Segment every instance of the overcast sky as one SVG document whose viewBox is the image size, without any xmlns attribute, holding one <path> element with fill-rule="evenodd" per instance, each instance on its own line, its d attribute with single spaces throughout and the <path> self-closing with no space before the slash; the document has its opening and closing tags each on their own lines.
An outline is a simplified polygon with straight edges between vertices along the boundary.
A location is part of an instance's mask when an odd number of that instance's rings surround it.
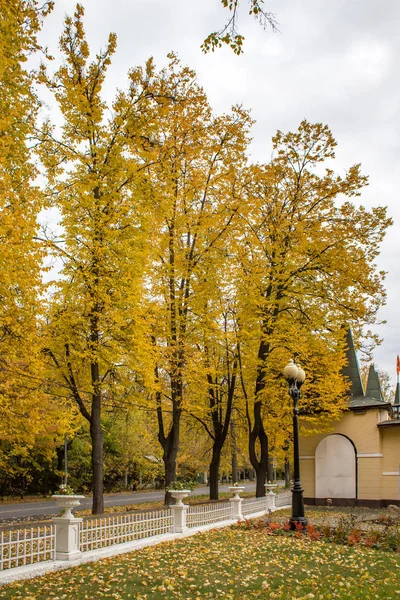
<svg viewBox="0 0 400 600">
<path fill-rule="evenodd" d="M 400 186 L 400 105 L 399 100 L 400 80 L 400 0 L 265 0 L 265 8 L 276 14 L 280 32 L 264 31 L 247 16 L 247 0 L 243 0 L 239 28 L 245 36 L 244 54 L 238 57 L 226 47 L 206 56 L 200 50 L 201 43 L 208 33 L 222 27 L 229 13 L 220 6 L 220 0 L 81 0 L 85 10 L 85 26 L 91 50 L 104 46 L 110 30 L 118 35 L 118 47 L 107 79 L 106 92 L 111 99 L 116 87 L 126 87 L 128 69 L 143 63 L 152 55 L 158 68 L 167 64 L 166 54 L 172 50 L 196 72 L 216 113 L 228 111 L 233 104 L 241 103 L 251 110 L 255 121 L 251 156 L 256 161 L 268 161 L 271 155 L 271 138 L 276 130 L 295 130 L 302 119 L 329 124 L 338 143 L 336 169 L 340 174 L 351 165 L 360 162 L 364 173 L 369 175 L 370 183 L 360 201 L 368 207 L 380 204 L 388 205 L 394 223 L 382 246 L 378 267 L 387 271 L 387 304 L 379 314 L 388 323 L 376 329 L 385 342 L 375 351 L 375 365 L 389 372 L 394 382 L 396 354 L 400 353 L 400 319 L 397 313 L 400 297 L 399 255 L 400 211 L 398 197 Z M 55 0 L 55 9 L 46 22 L 41 38 L 58 62 L 61 57 L 57 47 L 65 14 L 73 14 L 75 2 L 71 0 Z"/>
</svg>

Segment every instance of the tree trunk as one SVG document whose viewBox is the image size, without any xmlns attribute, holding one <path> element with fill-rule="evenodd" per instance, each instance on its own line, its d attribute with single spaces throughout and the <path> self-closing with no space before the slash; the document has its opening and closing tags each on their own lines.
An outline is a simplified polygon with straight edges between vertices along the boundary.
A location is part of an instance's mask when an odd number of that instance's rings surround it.
<svg viewBox="0 0 400 600">
<path fill-rule="evenodd" d="M 218 500 L 219 496 L 219 473 L 221 454 L 223 445 L 218 444 L 214 444 L 212 451 L 212 457 L 209 468 L 210 472 L 210 500 Z"/>
<path fill-rule="evenodd" d="M 176 479 L 176 463 L 179 446 L 180 419 L 181 411 L 177 407 L 173 412 L 173 421 L 168 435 L 164 438 L 163 432 L 159 430 L 159 440 L 163 448 L 163 458 L 165 474 L 165 493 L 164 504 L 169 505 L 175 502 L 167 488 L 171 486 Z"/>
<path fill-rule="evenodd" d="M 254 417 L 253 427 L 251 424 L 251 419 L 246 397 L 246 411 L 249 433 L 249 457 L 256 474 L 256 497 L 262 497 L 266 495 L 265 485 L 267 476 L 269 452 L 268 441 L 268 437 L 265 431 L 261 412 L 262 404 L 260 397 L 261 392 L 265 389 L 265 378 L 264 365 L 270 349 L 269 344 L 265 344 L 263 340 L 259 345 L 258 358 L 260 363 L 257 374 L 255 389 L 255 400 L 253 409 Z M 259 444 L 259 451 L 257 448 L 257 440 Z M 258 450 L 259 456 L 256 455 Z"/>
<path fill-rule="evenodd" d="M 92 444 L 92 475 L 93 491 L 92 514 L 104 514 L 103 483 L 103 433 L 101 425 L 101 396 L 99 387 L 100 383 L 99 369 L 98 362 L 91 363 L 91 374 L 92 384 L 94 391 L 92 398 L 92 409 L 90 421 L 90 432 Z"/>
<path fill-rule="evenodd" d="M 267 467 L 262 464 L 260 464 L 256 469 L 255 467 L 256 475 L 256 497 L 264 497 L 266 494 L 265 486 L 266 480 L 266 468 Z"/>
<path fill-rule="evenodd" d="M 165 463 L 165 490 L 164 505 L 168 506 L 174 504 L 176 500 L 172 496 L 170 492 L 167 488 L 170 487 L 172 483 L 176 481 L 176 454 L 175 457 L 175 461 L 171 455 Z"/>
<path fill-rule="evenodd" d="M 103 482 L 103 433 L 100 422 L 100 419 L 94 419 L 92 414 L 92 421 L 90 425 L 90 430 L 92 445 L 92 452 L 91 456 L 92 460 L 92 481 L 93 489 L 92 514 L 104 514 Z"/>
<path fill-rule="evenodd" d="M 266 495 L 265 487 L 268 465 L 268 438 L 263 425 L 261 413 L 261 402 L 258 401 L 254 403 L 254 424 L 249 436 L 249 453 L 250 461 L 256 473 L 256 497 L 262 497 Z M 258 459 L 256 449 L 257 439 L 259 442 L 260 450 Z"/>
</svg>

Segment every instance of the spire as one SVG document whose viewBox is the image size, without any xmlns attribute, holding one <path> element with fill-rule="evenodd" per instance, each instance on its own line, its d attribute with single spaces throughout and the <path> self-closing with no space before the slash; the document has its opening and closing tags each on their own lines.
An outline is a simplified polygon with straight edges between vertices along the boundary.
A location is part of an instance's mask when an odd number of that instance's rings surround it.
<svg viewBox="0 0 400 600">
<path fill-rule="evenodd" d="M 383 400 L 379 378 L 377 371 L 375 369 L 374 365 L 370 365 L 367 385 L 366 396 L 382 401 Z"/>
<path fill-rule="evenodd" d="M 392 408 L 392 419 L 396 420 L 400 420 L 400 384 L 398 380 L 395 393 L 394 405 L 393 403 Z"/>
<path fill-rule="evenodd" d="M 346 335 L 346 341 L 347 349 L 346 353 L 347 365 L 343 368 L 342 373 L 350 382 L 349 394 L 351 398 L 362 397 L 364 396 L 364 392 L 363 388 L 356 354 L 351 330 L 349 329 Z"/>
<path fill-rule="evenodd" d="M 398 381 L 397 383 L 395 393 L 394 406 L 399 406 L 400 408 L 400 385 Z"/>
<path fill-rule="evenodd" d="M 397 384 L 396 386 L 394 402 L 392 406 L 392 418 L 395 420 L 400 420 L 400 359 L 399 355 L 397 355 L 396 360 L 396 366 Z"/>
</svg>

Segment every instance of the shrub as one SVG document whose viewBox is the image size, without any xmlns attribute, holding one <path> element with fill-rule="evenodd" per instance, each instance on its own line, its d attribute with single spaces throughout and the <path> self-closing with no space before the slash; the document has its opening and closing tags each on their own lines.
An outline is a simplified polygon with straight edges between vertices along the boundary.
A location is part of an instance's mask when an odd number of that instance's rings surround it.
<svg viewBox="0 0 400 600">
<path fill-rule="evenodd" d="M 355 545 L 360 543 L 361 541 L 361 531 L 358 529 L 354 529 L 347 537 L 347 541 L 349 545 Z"/>
<path fill-rule="evenodd" d="M 308 524 L 306 528 L 308 539 L 312 541 L 316 541 L 320 539 L 322 535 L 322 533 L 321 532 L 316 530 L 316 529 L 313 524 Z"/>
</svg>

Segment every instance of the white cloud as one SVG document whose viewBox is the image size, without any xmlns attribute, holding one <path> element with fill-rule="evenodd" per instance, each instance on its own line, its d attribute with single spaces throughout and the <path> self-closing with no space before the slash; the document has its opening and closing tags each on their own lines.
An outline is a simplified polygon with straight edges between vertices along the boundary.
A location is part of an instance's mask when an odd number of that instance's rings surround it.
<svg viewBox="0 0 400 600">
<path fill-rule="evenodd" d="M 379 85 L 387 76 L 390 72 L 392 63 L 392 54 L 388 44 L 378 40 L 370 39 L 364 39 L 352 43 L 348 49 L 345 58 L 348 62 L 350 73 L 348 74 L 360 83 L 364 82 L 369 85 Z"/>
</svg>

